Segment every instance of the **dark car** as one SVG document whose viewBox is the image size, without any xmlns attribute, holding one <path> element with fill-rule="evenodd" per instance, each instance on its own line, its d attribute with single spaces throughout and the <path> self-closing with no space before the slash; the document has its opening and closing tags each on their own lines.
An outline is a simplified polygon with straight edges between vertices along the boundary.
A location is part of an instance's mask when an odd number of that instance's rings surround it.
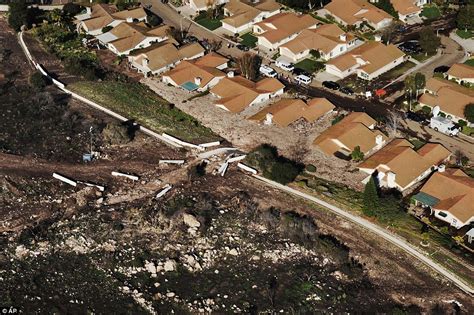
<svg viewBox="0 0 474 315">
<path fill-rule="evenodd" d="M 306 71 L 300 68 L 294 68 L 292 72 L 295 76 L 300 75 L 304 75 L 310 77 L 312 77 L 312 75 Z"/>
<path fill-rule="evenodd" d="M 343 93 L 347 95 L 353 95 L 354 93 L 354 92 L 351 88 L 347 87 L 343 87 L 339 90 Z"/>
<path fill-rule="evenodd" d="M 236 48 L 242 51 L 249 51 L 249 47 L 241 44 L 239 44 L 235 47 L 238 47 Z"/>
<path fill-rule="evenodd" d="M 434 70 L 434 73 L 445 73 L 451 68 L 448 66 L 443 65 L 443 66 L 436 67 Z"/>
<path fill-rule="evenodd" d="M 340 89 L 340 85 L 337 83 L 333 81 L 325 81 L 323 82 L 322 83 L 323 87 L 325 87 L 329 89 L 335 90 L 339 90 Z"/>
<path fill-rule="evenodd" d="M 418 113 L 413 112 L 409 111 L 406 114 L 406 118 L 413 121 L 417 122 L 422 123 L 426 121 L 426 117 L 425 116 Z"/>
</svg>

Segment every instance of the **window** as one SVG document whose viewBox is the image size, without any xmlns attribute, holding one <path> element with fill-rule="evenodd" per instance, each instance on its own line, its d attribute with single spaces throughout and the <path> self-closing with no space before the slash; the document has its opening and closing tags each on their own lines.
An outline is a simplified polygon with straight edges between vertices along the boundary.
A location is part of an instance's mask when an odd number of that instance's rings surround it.
<svg viewBox="0 0 474 315">
<path fill-rule="evenodd" d="M 442 217 L 446 218 L 447 216 L 447 214 L 443 212 L 440 211 L 438 214 L 441 218 Z"/>
</svg>

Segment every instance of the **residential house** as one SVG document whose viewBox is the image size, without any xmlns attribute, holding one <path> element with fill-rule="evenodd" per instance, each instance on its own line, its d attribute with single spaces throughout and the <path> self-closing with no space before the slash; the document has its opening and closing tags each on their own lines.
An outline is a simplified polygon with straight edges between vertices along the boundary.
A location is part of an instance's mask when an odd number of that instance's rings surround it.
<svg viewBox="0 0 474 315">
<path fill-rule="evenodd" d="M 280 46 L 292 40 L 305 29 L 315 29 L 319 23 L 319 22 L 310 15 L 304 14 L 305 15 L 286 12 L 284 13 L 280 13 L 266 19 L 261 22 L 254 24 L 253 28 L 253 32 L 258 39 L 258 44 L 260 48 L 263 48 L 271 51 L 276 49 Z"/>
<path fill-rule="evenodd" d="M 253 25 L 280 12 L 280 4 L 273 0 L 262 0 L 258 1 L 250 0 L 231 0 L 223 6 L 225 18 L 221 20 L 222 24 L 222 28 L 233 34 L 240 33 L 251 30 Z"/>
<path fill-rule="evenodd" d="M 389 25 L 393 21 L 393 17 L 389 14 L 364 0 L 333 0 L 321 10 L 319 14 L 323 16 L 330 15 L 336 22 L 346 26 L 351 26 L 360 27 L 365 23 L 374 29 L 379 30 Z"/>
<path fill-rule="evenodd" d="M 340 78 L 344 78 L 356 72 L 358 77 L 366 80 L 372 80 L 384 73 L 396 67 L 405 61 L 406 55 L 394 45 L 385 45 L 379 42 L 374 41 L 372 42 L 368 42 L 346 53 L 328 61 L 326 64 L 326 71 Z"/>
<path fill-rule="evenodd" d="M 349 158 L 353 150 L 357 147 L 366 155 L 370 154 L 380 149 L 387 142 L 387 137 L 381 132 L 375 129 L 376 121 L 368 115 L 362 112 L 353 112 L 334 125 L 333 125 L 323 132 L 314 140 L 313 144 L 317 146 L 321 151 L 328 155 L 333 155 L 342 158 Z"/>
<path fill-rule="evenodd" d="M 164 25 L 153 28 L 149 28 L 142 22 L 137 24 L 125 22 L 126 23 L 121 23 L 105 33 L 96 36 L 100 43 L 104 45 L 113 52 L 118 55 L 128 55 L 131 51 L 148 47 L 154 43 L 162 42 L 168 39 L 168 34 L 169 26 Z"/>
<path fill-rule="evenodd" d="M 474 85 L 474 67 L 466 64 L 461 64 L 457 63 L 453 65 L 452 65 L 450 69 L 448 70 L 447 75 L 447 79 L 456 81 L 458 84 L 465 85 Z"/>
<path fill-rule="evenodd" d="M 253 82 L 241 76 L 233 76 L 233 72 L 229 72 L 227 77 L 222 80 L 210 90 L 211 94 L 219 98 L 215 101 L 215 105 L 223 109 L 234 113 L 238 113 L 250 106 L 264 102 L 271 98 L 283 94 L 284 86 L 279 80 L 272 78 L 266 78 L 257 82 Z"/>
<path fill-rule="evenodd" d="M 306 103 L 300 99 L 282 99 L 275 103 L 265 108 L 256 114 L 250 117 L 249 120 L 260 122 L 262 122 L 267 125 L 271 125 L 274 124 L 280 127 L 286 127 L 295 122 L 301 119 L 303 119 L 308 122 L 313 122 L 334 110 L 335 106 L 325 98 L 314 98 Z"/>
<path fill-rule="evenodd" d="M 213 6 L 219 6 L 229 1 L 227 0 L 187 0 L 182 2 L 184 3 L 182 4 L 186 4 L 195 11 L 199 12 L 200 11 L 205 11 L 212 7 Z"/>
<path fill-rule="evenodd" d="M 470 225 L 474 222 L 474 179 L 470 177 L 462 171 L 458 169 L 445 169 L 441 166 L 437 172 L 432 175 L 417 194 L 413 196 L 413 200 L 419 205 L 430 208 L 432 213 L 438 219 L 446 222 L 457 229 Z M 471 234 L 471 242 L 474 234 Z"/>
<path fill-rule="evenodd" d="M 414 146 L 408 141 L 404 139 L 395 139 L 380 150 L 358 165 L 359 170 L 370 175 L 362 182 L 366 183 L 372 176 L 375 176 L 380 187 L 395 188 L 403 192 L 428 176 L 442 163 L 448 160 L 452 153 L 439 144 L 430 143 L 426 144 L 416 152 Z"/>
<path fill-rule="evenodd" d="M 228 65 L 229 59 L 222 56 L 214 52 L 212 52 L 198 59 L 195 64 L 199 66 L 214 68 L 221 70 L 227 69 Z"/>
<path fill-rule="evenodd" d="M 391 3 L 395 10 L 398 12 L 399 20 L 406 22 L 408 19 L 419 16 L 421 14 L 423 6 L 427 3 L 428 0 L 390 0 Z"/>
<path fill-rule="evenodd" d="M 295 63 L 302 59 L 307 58 L 311 51 L 318 51 L 322 59 L 328 60 L 342 54 L 355 47 L 357 39 L 353 34 L 345 32 L 335 24 L 326 24 L 313 29 L 305 29 L 292 40 L 284 44 L 279 47 L 279 52 L 281 56 L 290 61 Z"/>
<path fill-rule="evenodd" d="M 128 60 L 132 68 L 136 69 L 147 77 L 149 75 L 154 75 L 162 73 L 169 70 L 183 60 L 192 60 L 204 56 L 206 50 L 198 43 L 193 43 L 178 47 L 174 43 L 168 42 L 155 44 L 147 48 L 138 50 L 128 56 Z"/>
<path fill-rule="evenodd" d="M 217 68 L 199 65 L 199 59 L 192 61 L 185 60 L 181 62 L 173 69 L 164 73 L 162 77 L 162 82 L 178 87 L 182 88 L 190 92 L 192 91 L 196 91 L 200 92 L 205 91 L 213 87 L 227 75 Z"/>
<path fill-rule="evenodd" d="M 468 122 L 464 114 L 464 109 L 468 103 L 474 103 L 474 92 L 471 88 L 464 87 L 452 82 L 438 78 L 430 78 L 427 82 L 425 88 L 425 92 L 419 99 L 420 106 L 428 106 L 432 108 L 438 106 L 441 112 L 445 114 L 449 118 L 456 122 L 462 120 Z M 472 123 L 468 124 L 473 125 Z"/>
<path fill-rule="evenodd" d="M 76 20 L 78 21 L 78 29 L 83 31 L 90 35 L 94 35 L 94 36 L 102 34 L 102 29 L 106 27 L 114 27 L 123 22 L 127 22 L 129 23 L 146 21 L 147 15 L 144 9 L 140 7 L 134 9 L 119 11 L 115 5 L 101 3 L 87 8 L 87 13 L 76 16 Z"/>
</svg>

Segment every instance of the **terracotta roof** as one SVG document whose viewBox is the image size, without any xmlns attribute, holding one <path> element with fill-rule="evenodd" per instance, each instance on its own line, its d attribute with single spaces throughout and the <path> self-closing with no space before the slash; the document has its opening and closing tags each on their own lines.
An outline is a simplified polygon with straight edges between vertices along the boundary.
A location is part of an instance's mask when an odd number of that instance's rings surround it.
<svg viewBox="0 0 474 315">
<path fill-rule="evenodd" d="M 364 0 L 333 0 L 323 8 L 325 9 L 342 20 L 349 25 L 352 25 L 365 20 L 376 24 L 385 19 L 389 19 L 393 20 L 393 17 L 384 11 L 378 8 Z"/>
<path fill-rule="evenodd" d="M 312 122 L 329 112 L 333 110 L 336 107 L 325 98 L 316 98 L 311 100 L 307 104 L 303 101 L 299 99 L 283 99 L 265 108 L 253 116 L 248 119 L 252 120 L 261 121 L 265 120 L 267 114 L 270 113 L 273 115 L 272 119 L 274 123 L 281 127 L 285 127 L 298 120 L 303 118 L 309 122 Z"/>
<path fill-rule="evenodd" d="M 137 64 L 142 64 L 144 59 L 148 59 L 148 67 L 151 71 L 155 71 L 177 62 L 184 59 L 188 59 L 192 57 L 205 52 L 204 48 L 198 43 L 193 43 L 183 46 L 178 49 L 174 44 L 167 42 L 152 45 L 148 48 L 140 50 L 134 53 L 131 57 Z"/>
<path fill-rule="evenodd" d="M 360 46 L 346 53 L 327 62 L 327 63 L 336 67 L 342 71 L 346 70 L 351 67 L 357 65 L 357 58 L 361 59 L 367 64 L 361 65 L 360 69 L 369 74 L 373 73 L 390 63 L 406 55 L 394 45 L 385 45 L 379 42 L 372 41 L 374 42 L 367 42 Z"/>
<path fill-rule="evenodd" d="M 422 9 L 416 5 L 416 1 L 414 0 L 390 0 L 395 10 L 399 13 L 403 15 L 413 14 L 414 13 L 421 12 Z"/>
<path fill-rule="evenodd" d="M 256 24 L 265 31 L 261 34 L 257 35 L 257 37 L 263 37 L 272 43 L 276 43 L 294 34 L 300 33 L 302 31 L 318 24 L 318 21 L 311 16 L 306 14 L 302 15 L 298 15 L 294 13 L 280 13 L 270 17 Z"/>
<path fill-rule="evenodd" d="M 220 66 L 225 63 L 226 63 L 230 60 L 214 52 L 212 52 L 202 57 L 198 60 L 196 61 L 196 65 L 204 66 L 208 67 L 212 67 L 214 68 Z"/>
<path fill-rule="evenodd" d="M 329 155 L 333 155 L 342 148 L 335 142 L 338 141 L 348 147 L 351 152 L 356 146 L 360 146 L 362 152 L 366 153 L 373 149 L 376 145 L 376 138 L 379 134 L 386 142 L 387 137 L 377 130 L 372 130 L 368 128 L 375 124 L 375 120 L 366 114 L 357 112 L 359 113 L 351 113 L 339 122 L 330 127 L 314 140 L 313 144 L 319 146 L 322 151 Z"/>
<path fill-rule="evenodd" d="M 115 5 L 103 4 L 97 4 L 91 7 L 91 18 L 84 20 L 83 22 L 89 31 L 101 29 L 111 23 L 115 20 L 125 20 L 128 18 L 136 19 L 140 19 L 146 17 L 146 13 L 143 8 L 139 8 L 128 10 L 118 11 Z"/>
<path fill-rule="evenodd" d="M 470 66 L 466 64 L 461 64 L 457 63 L 452 66 L 448 71 L 448 75 L 458 78 L 463 79 L 474 79 L 474 67 Z"/>
<path fill-rule="evenodd" d="M 167 76 L 171 78 L 177 85 L 181 85 L 188 82 L 194 82 L 196 78 L 200 78 L 201 82 L 199 86 L 202 88 L 206 86 L 210 81 L 216 77 L 224 77 L 225 73 L 215 68 L 199 66 L 195 64 L 195 62 L 186 61 L 182 61 L 173 69 L 163 74 L 163 76 Z"/>
<path fill-rule="evenodd" d="M 442 210 L 450 213 L 458 219 L 463 221 L 465 223 L 474 216 L 474 179 L 459 171 L 451 172 L 447 170 L 444 172 L 437 172 L 432 175 L 422 188 L 421 191 L 429 195 L 438 199 L 440 201 L 432 207 L 438 210 Z"/>
<path fill-rule="evenodd" d="M 112 45 L 120 52 L 124 52 L 133 49 L 148 37 L 160 37 L 162 38 L 167 37 L 167 31 L 169 28 L 169 26 L 164 25 L 153 28 L 149 28 L 142 24 L 124 23 L 119 24 L 109 32 L 118 38 L 108 43 Z"/>
<path fill-rule="evenodd" d="M 236 113 L 240 112 L 251 104 L 256 99 L 259 94 L 272 93 L 284 88 L 284 84 L 273 78 L 267 78 L 255 83 L 240 76 L 230 78 L 228 77 L 222 80 L 215 86 L 211 90 L 211 92 L 221 98 L 214 103 L 225 107 L 230 111 Z"/>
<path fill-rule="evenodd" d="M 402 189 L 415 180 L 427 170 L 431 168 L 433 165 L 437 165 L 452 154 L 440 144 L 425 144 L 426 148 L 417 152 L 413 149 L 413 145 L 404 139 L 396 139 L 390 143 L 363 162 L 357 167 L 361 168 L 376 169 L 384 173 L 391 172 L 396 173 L 395 181 Z"/>
<path fill-rule="evenodd" d="M 296 54 L 306 50 L 319 50 L 327 54 L 335 48 L 339 44 L 346 43 L 355 38 L 352 34 L 346 33 L 335 24 L 326 24 L 314 29 L 307 29 L 302 31 L 297 37 L 281 46 L 281 47 L 285 47 Z M 340 39 L 340 35 L 345 35 L 347 39 L 343 41 Z"/>
<path fill-rule="evenodd" d="M 467 104 L 474 102 L 474 91 L 470 89 L 449 81 L 438 78 L 431 78 L 427 81 L 425 89 L 432 92 L 434 94 L 425 93 L 420 97 L 419 102 L 433 107 L 438 105 L 443 112 L 459 117 L 464 118 L 464 109 Z"/>
<path fill-rule="evenodd" d="M 261 1 L 254 3 L 251 1 L 231 0 L 225 4 L 224 8 L 229 11 L 231 16 L 226 18 L 221 21 L 235 27 L 239 27 L 246 24 L 250 23 L 254 19 L 262 12 L 273 12 L 280 9 L 280 4 L 279 4 L 273 0 L 269 0 Z"/>
<path fill-rule="evenodd" d="M 137 8 L 129 10 L 125 10 L 117 12 L 112 14 L 113 17 L 117 19 L 121 19 L 125 20 L 129 18 L 136 19 L 140 19 L 146 17 L 147 15 L 144 9 L 140 7 Z"/>
</svg>

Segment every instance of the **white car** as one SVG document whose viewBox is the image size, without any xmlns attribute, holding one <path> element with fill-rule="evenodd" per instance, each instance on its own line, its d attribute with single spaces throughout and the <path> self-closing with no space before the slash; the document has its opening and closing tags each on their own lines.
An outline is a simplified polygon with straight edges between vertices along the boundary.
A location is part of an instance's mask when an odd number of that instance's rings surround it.
<svg viewBox="0 0 474 315">
<path fill-rule="evenodd" d="M 295 77 L 295 80 L 298 82 L 302 84 L 309 85 L 311 82 L 312 81 L 311 78 L 305 75 L 299 75 Z"/>
<path fill-rule="evenodd" d="M 277 72 L 272 68 L 268 66 L 264 65 L 261 65 L 259 71 L 262 74 L 268 77 L 269 77 L 273 78 L 277 76 Z"/>
<path fill-rule="evenodd" d="M 275 65 L 284 70 L 290 72 L 294 70 L 294 65 L 288 62 L 282 61 L 277 61 L 276 60 Z"/>
</svg>

